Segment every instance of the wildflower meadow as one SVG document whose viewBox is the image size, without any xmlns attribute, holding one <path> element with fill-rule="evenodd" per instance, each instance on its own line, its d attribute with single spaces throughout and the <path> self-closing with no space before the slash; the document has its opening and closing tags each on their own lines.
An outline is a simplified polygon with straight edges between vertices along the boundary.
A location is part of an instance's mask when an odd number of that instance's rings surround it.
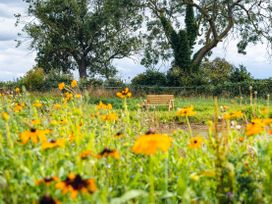
<svg viewBox="0 0 272 204">
<path fill-rule="evenodd" d="M 141 106 L 140 101 L 132 110 L 130 101 L 134 100 L 134 95 L 128 87 L 116 93 L 115 100 L 121 105 L 118 109 L 114 104 L 103 102 L 92 103 L 89 92 L 81 92 L 77 86 L 77 80 L 72 80 L 71 84 L 59 83 L 57 95 L 43 97 L 30 94 L 25 89 L 16 88 L 13 93 L 6 94 L 2 93 L 0 97 L 0 203 L 39 203 L 46 204 L 69 203 L 107 203 L 111 204 L 130 203 L 148 204 L 165 203 L 272 203 L 271 189 L 272 181 L 272 121 L 269 100 L 269 94 L 265 100 L 259 101 L 251 95 L 242 102 L 238 99 L 230 104 L 216 98 L 212 99 L 211 105 L 200 106 L 197 102 L 179 107 L 178 101 L 175 110 L 169 111 L 162 108 L 146 110 Z M 168 130 L 161 129 L 155 123 L 167 123 L 165 119 L 177 121 L 174 129 Z M 202 121 L 203 131 L 199 131 L 194 125 L 198 119 Z"/>
</svg>

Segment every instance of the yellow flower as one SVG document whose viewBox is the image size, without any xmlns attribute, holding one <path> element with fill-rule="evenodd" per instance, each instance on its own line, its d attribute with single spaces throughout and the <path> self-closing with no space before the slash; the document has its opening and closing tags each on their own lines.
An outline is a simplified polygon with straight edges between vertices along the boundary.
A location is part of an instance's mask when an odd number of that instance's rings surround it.
<svg viewBox="0 0 272 204">
<path fill-rule="evenodd" d="M 118 120 L 118 116 L 114 113 L 107 113 L 109 114 L 102 115 L 100 116 L 103 121 L 107 121 L 112 122 Z"/>
<path fill-rule="evenodd" d="M 96 107 L 97 110 L 111 110 L 112 109 L 112 105 L 110 104 L 104 104 L 101 100 L 98 105 Z"/>
<path fill-rule="evenodd" d="M 43 184 L 47 185 L 47 186 L 53 182 L 59 181 L 58 177 L 54 176 L 50 177 L 47 177 L 40 179 L 35 182 L 37 186 Z"/>
<path fill-rule="evenodd" d="M 253 121 L 246 126 L 246 135 L 249 136 L 255 135 L 257 134 L 261 134 L 264 130 L 264 126 L 265 126 L 262 120 L 260 119 L 254 119 Z"/>
<path fill-rule="evenodd" d="M 66 101 L 70 101 L 73 97 L 73 94 L 68 92 L 67 91 L 64 95 Z"/>
<path fill-rule="evenodd" d="M 57 110 L 61 108 L 61 105 L 57 103 L 58 104 L 54 104 L 53 107 L 53 108 Z"/>
<path fill-rule="evenodd" d="M 33 106 L 38 108 L 41 107 L 42 107 L 42 103 L 38 100 L 35 100 L 34 104 L 33 102 Z"/>
<path fill-rule="evenodd" d="M 63 139 L 58 139 L 56 140 L 45 141 L 41 144 L 43 145 L 41 146 L 43 150 L 54 148 L 59 147 L 65 147 L 65 140 Z"/>
<path fill-rule="evenodd" d="M 77 85 L 77 81 L 76 80 L 72 80 L 71 85 L 72 88 L 75 88 Z"/>
<path fill-rule="evenodd" d="M 58 86 L 59 90 L 63 90 L 65 86 L 65 83 L 63 82 L 61 83 L 59 83 Z"/>
<path fill-rule="evenodd" d="M 13 106 L 13 111 L 16 112 L 21 112 L 25 106 L 25 104 L 23 103 L 19 104 L 21 103 L 16 103 L 14 107 Z"/>
<path fill-rule="evenodd" d="M 83 96 L 81 94 L 75 94 L 75 98 L 79 99 Z"/>
<path fill-rule="evenodd" d="M 91 156 L 95 155 L 89 150 L 85 150 L 87 151 L 83 151 L 80 155 L 81 160 L 82 159 L 86 159 L 90 156 Z"/>
<path fill-rule="evenodd" d="M 2 118 L 4 121 L 8 121 L 10 117 L 8 113 L 7 112 L 3 112 L 2 114 Z"/>
<path fill-rule="evenodd" d="M 37 119 L 35 119 L 31 121 L 32 126 L 33 125 L 37 125 L 41 124 L 41 120 Z"/>
<path fill-rule="evenodd" d="M 203 142 L 203 141 L 202 137 L 196 136 L 194 138 L 193 136 L 190 140 L 190 142 L 188 146 L 190 147 L 188 148 L 197 149 L 195 148 L 200 148 Z"/>
<path fill-rule="evenodd" d="M 122 98 L 128 98 L 132 96 L 132 94 L 129 89 L 130 88 L 125 88 L 123 91 L 119 92 L 116 93 L 117 97 Z"/>
<path fill-rule="evenodd" d="M 188 116 L 193 116 L 197 113 L 194 112 L 194 107 L 193 106 L 189 106 L 189 107 L 182 108 L 178 110 L 176 114 L 178 115 L 176 116 L 183 116 L 181 117 Z"/>
<path fill-rule="evenodd" d="M 40 141 L 42 142 L 46 140 L 46 134 L 50 133 L 50 130 L 38 130 L 34 128 L 31 128 L 30 131 L 25 131 L 20 134 L 20 138 L 22 142 L 22 144 L 26 144 L 30 139 L 33 143 L 37 144 L 39 140 Z"/>
<path fill-rule="evenodd" d="M 100 152 L 100 153 L 95 156 L 100 159 L 100 158 L 107 157 L 111 157 L 117 159 L 121 158 L 120 157 L 120 155 L 118 151 L 117 150 L 113 150 L 106 148 L 104 148 L 104 150 Z"/>
<path fill-rule="evenodd" d="M 225 113 L 223 116 L 223 117 L 225 120 L 236 119 L 242 118 L 244 114 L 240 111 L 235 111 L 237 112 Z"/>
<path fill-rule="evenodd" d="M 15 90 L 16 93 L 20 93 L 20 88 L 16 87 Z"/>
<path fill-rule="evenodd" d="M 74 199 L 75 198 L 77 197 L 78 193 L 82 192 L 83 193 L 93 193 L 97 190 L 96 186 L 95 181 L 94 179 L 84 179 L 79 175 L 69 174 L 66 179 L 56 184 L 55 188 L 62 190 L 62 192 L 63 194 L 70 193 L 70 197 Z"/>
<path fill-rule="evenodd" d="M 137 154 L 151 155 L 154 154 L 159 151 L 166 152 L 167 152 L 170 147 L 172 144 L 172 138 L 165 134 L 150 134 L 146 135 L 146 134 L 139 137 L 134 144 L 133 148 L 132 146 L 132 151 Z"/>
</svg>

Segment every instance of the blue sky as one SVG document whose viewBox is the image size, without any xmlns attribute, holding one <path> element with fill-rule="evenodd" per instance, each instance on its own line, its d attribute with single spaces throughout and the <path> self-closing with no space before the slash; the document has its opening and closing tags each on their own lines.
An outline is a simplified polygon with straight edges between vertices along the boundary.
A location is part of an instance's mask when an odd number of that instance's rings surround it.
<svg viewBox="0 0 272 204">
<path fill-rule="evenodd" d="M 16 20 L 14 16 L 15 13 L 25 13 L 26 11 L 25 3 L 21 0 L 0 0 L 0 81 L 4 81 L 13 80 L 25 74 L 28 70 L 32 68 L 35 63 L 35 52 L 28 49 L 27 44 L 24 44 L 17 49 L 15 40 L 17 37 L 17 33 L 21 30 L 14 25 Z M 265 44 L 259 44 L 255 46 L 249 46 L 247 50 L 247 55 L 238 55 L 236 46 L 237 40 L 229 39 L 219 45 L 213 52 L 212 58 L 219 57 L 223 57 L 233 64 L 236 65 L 242 64 L 246 66 L 249 72 L 256 78 L 265 78 L 272 77 L 272 59 L 270 59 L 267 53 Z M 140 59 L 136 57 L 132 57 L 132 58 L 115 61 L 114 63 L 118 68 L 119 72 L 119 76 L 126 80 L 146 70 L 140 64 Z M 166 71 L 165 66 L 161 66 L 161 71 Z"/>
</svg>

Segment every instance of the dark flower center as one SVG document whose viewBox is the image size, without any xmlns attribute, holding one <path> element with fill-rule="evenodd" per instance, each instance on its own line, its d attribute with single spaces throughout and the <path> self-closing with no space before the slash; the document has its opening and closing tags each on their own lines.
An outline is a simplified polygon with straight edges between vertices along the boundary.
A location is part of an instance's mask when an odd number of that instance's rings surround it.
<svg viewBox="0 0 272 204">
<path fill-rule="evenodd" d="M 35 133 L 37 130 L 35 128 L 31 128 L 30 131 L 30 132 Z"/>
</svg>

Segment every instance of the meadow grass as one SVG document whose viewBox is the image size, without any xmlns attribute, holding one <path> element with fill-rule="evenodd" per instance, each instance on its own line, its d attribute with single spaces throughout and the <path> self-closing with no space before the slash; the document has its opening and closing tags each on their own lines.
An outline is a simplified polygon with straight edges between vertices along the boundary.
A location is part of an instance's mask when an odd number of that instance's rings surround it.
<svg viewBox="0 0 272 204">
<path fill-rule="evenodd" d="M 3 95 L 0 99 L 0 110 L 2 117 L 0 124 L 0 203 L 40 203 L 47 201 L 53 203 L 120 203 L 271 203 L 272 199 L 271 194 L 272 177 L 271 162 L 272 153 L 270 107 L 266 100 L 258 100 L 251 105 L 247 102 L 240 103 L 239 99 L 221 99 L 215 100 L 211 97 L 207 98 L 175 98 L 175 111 L 168 111 L 164 108 L 154 109 L 147 111 L 141 108 L 142 98 L 132 98 L 126 97 L 126 91 L 123 98 L 101 98 L 91 97 L 86 93 L 81 95 L 77 94 L 77 90 L 70 87 L 61 91 L 56 95 L 32 95 L 26 92 L 19 92 L 13 95 Z M 166 134 L 150 127 L 156 127 L 156 123 L 172 123 L 187 126 L 186 130 L 179 128 Z M 190 131 L 191 126 L 195 123 L 204 124 L 207 128 L 205 136 L 196 134 L 195 130 Z M 178 113 L 177 108 L 183 108 Z"/>
</svg>

